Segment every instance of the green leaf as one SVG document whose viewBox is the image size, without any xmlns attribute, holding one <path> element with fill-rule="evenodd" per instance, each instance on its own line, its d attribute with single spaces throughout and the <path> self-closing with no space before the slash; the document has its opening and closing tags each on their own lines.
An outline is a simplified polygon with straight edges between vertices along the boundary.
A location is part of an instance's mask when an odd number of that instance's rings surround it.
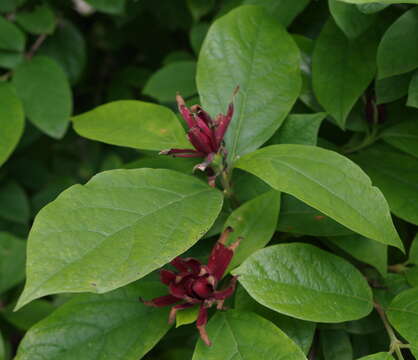
<svg viewBox="0 0 418 360">
<path fill-rule="evenodd" d="M 0 294 L 1 294 L 23 281 L 25 277 L 24 264 L 25 266 L 25 242 L 16 237 L 15 236 L 5 232 L 0 232 Z"/>
<path fill-rule="evenodd" d="M 17 183 L 13 181 L 8 182 L 0 186 L 0 217 L 8 220 L 14 222 L 25 224 L 29 221 L 30 214 L 29 201 L 27 196 L 23 188 Z"/>
<path fill-rule="evenodd" d="M 41 300 L 36 300 L 29 304 L 25 307 L 16 312 L 13 311 L 13 305 L 8 305 L 5 309 L 1 310 L 1 315 L 11 324 L 17 328 L 21 330 L 25 331 L 29 330 L 32 326 L 43 319 L 51 313 L 55 309 L 51 302 L 45 300 L 39 299 Z"/>
<path fill-rule="evenodd" d="M 26 0 L 2 0 L 0 3 L 0 12 L 11 12 L 15 11 L 17 7 L 22 5 L 24 4 Z"/>
<path fill-rule="evenodd" d="M 75 185 L 66 190 L 54 201 L 42 209 L 36 218 L 28 240 L 27 269 L 27 280 L 25 289 L 19 300 L 17 308 L 21 307 L 32 300 L 48 294 L 64 292 L 93 292 L 102 293 L 115 289 L 140 278 L 170 261 L 174 257 L 190 248 L 210 227 L 221 210 L 222 202 L 222 194 L 201 181 L 189 176 L 169 170 L 140 169 L 136 170 L 115 170 L 101 173 L 92 178 L 86 185 Z"/>
<path fill-rule="evenodd" d="M 200 53 L 197 72 L 197 84 L 203 107 L 213 115 L 226 111 L 234 88 L 239 85 L 241 89 L 235 98 L 235 113 L 226 136 L 226 143 L 229 153 L 229 157 L 233 160 L 256 149 L 271 137 L 283 121 L 298 97 L 301 87 L 301 79 L 299 67 L 300 61 L 299 50 L 291 37 L 263 8 L 254 6 L 241 6 L 214 22 L 209 31 Z"/>
<path fill-rule="evenodd" d="M 170 327 L 167 323 L 168 312 L 164 309 L 157 309 L 146 306 L 137 300 L 139 296 L 149 297 L 149 292 L 143 290 L 139 284 L 134 284 L 103 295 L 85 294 L 79 295 L 70 300 L 49 316 L 30 329 L 20 344 L 15 360 L 32 360 L 40 358 L 51 360 L 97 360 L 107 358 L 114 360 L 132 360 L 142 358 L 164 335 Z"/>
<path fill-rule="evenodd" d="M 23 52 L 24 50 L 26 41 L 24 33 L 16 26 L 2 16 L 0 18 L 0 50 L 5 50 L 15 52 Z"/>
<path fill-rule="evenodd" d="M 158 155 L 150 155 L 142 156 L 137 160 L 126 164 L 122 167 L 127 169 L 146 168 L 160 169 L 159 168 L 174 170 L 187 174 L 191 176 L 193 167 L 198 164 L 200 159 L 192 158 L 175 158 L 168 156 L 163 156 L 156 154 Z"/>
<path fill-rule="evenodd" d="M 378 77 L 381 78 L 402 74 L 413 70 L 418 67 L 418 42 L 411 40 L 414 39 L 418 30 L 418 7 L 413 7 L 397 19 L 386 31 L 382 38 L 378 48 L 377 57 Z"/>
<path fill-rule="evenodd" d="M 386 311 L 391 302 L 397 295 L 406 290 L 410 288 L 410 287 L 404 275 L 405 274 L 392 273 L 388 273 L 384 279 L 380 282 L 383 288 L 377 288 L 373 289 L 375 297 L 378 303 L 381 304 Z"/>
<path fill-rule="evenodd" d="M 195 322 L 198 316 L 199 311 L 199 307 L 200 306 L 196 305 L 194 307 L 185 309 L 177 312 L 176 317 L 176 328 L 181 326 L 184 325 L 190 324 Z"/>
<path fill-rule="evenodd" d="M 324 214 L 292 196 L 287 194 L 282 194 L 282 204 L 277 229 L 280 231 L 292 233 L 309 235 L 314 236 L 339 236 L 352 234 L 352 231 L 348 229 Z"/>
<path fill-rule="evenodd" d="M 351 264 L 339 257 L 308 244 L 294 243 L 271 246 L 258 251 L 252 255 L 238 268 L 233 271 L 233 275 L 239 275 L 239 281 L 253 298 L 263 305 L 271 309 L 296 318 L 310 321 L 329 322 L 338 322 L 359 319 L 370 313 L 373 307 L 372 302 L 372 292 L 362 274 Z"/>
<path fill-rule="evenodd" d="M 301 348 L 303 352 L 307 355 L 311 347 L 314 338 L 316 323 L 305 321 L 297 319 L 280 314 L 265 307 L 258 303 L 248 295 L 242 286 L 239 286 L 235 294 L 235 309 L 242 311 L 253 312 L 261 316 L 275 324 L 280 329 Z"/>
<path fill-rule="evenodd" d="M 92 110 L 72 118 L 74 128 L 77 133 L 84 137 L 114 145 L 124 146 L 146 150 L 161 150 L 171 148 L 190 148 L 191 146 L 186 139 L 184 130 L 175 114 L 168 108 L 160 105 L 134 100 L 121 100 L 102 105 Z"/>
<path fill-rule="evenodd" d="M 0 166 L 8 159 L 17 145 L 23 133 L 24 127 L 24 114 L 22 105 L 13 88 L 9 83 L 0 83 Z"/>
<path fill-rule="evenodd" d="M 409 86 L 408 93 L 407 106 L 418 108 L 418 71 L 415 71 L 413 75 L 412 76 Z"/>
<path fill-rule="evenodd" d="M 389 353 L 384 352 L 380 352 L 378 353 L 362 357 L 357 360 L 394 360 L 393 356 Z"/>
<path fill-rule="evenodd" d="M 242 4 L 245 5 L 256 5 L 263 6 L 267 11 L 270 14 L 276 19 L 285 27 L 289 26 L 297 15 L 304 10 L 305 7 L 309 4 L 309 0 L 300 0 L 296 1 L 290 0 L 244 0 Z"/>
<path fill-rule="evenodd" d="M 350 41 L 331 19 L 326 24 L 317 39 L 313 54 L 313 63 L 312 74 L 313 88 L 316 96 L 319 102 L 329 114 L 333 116 L 338 124 L 341 128 L 345 127 L 346 118 L 356 102 L 366 89 L 374 77 L 376 68 L 375 59 L 377 41 L 374 31 L 369 31 L 363 36 L 351 40 Z"/>
<path fill-rule="evenodd" d="M 23 62 L 24 58 L 24 53 L 12 52 L 5 50 L 0 50 L 0 67 L 2 67 L 8 69 L 13 69 L 18 65 Z"/>
<path fill-rule="evenodd" d="M 243 312 L 235 310 L 231 310 L 226 312 L 218 312 L 209 322 L 207 327 L 208 335 L 212 342 L 212 346 L 208 347 L 200 340 L 197 344 L 192 360 L 213 360 L 236 359 L 257 360 L 261 357 L 266 359 L 285 360 L 307 360 L 300 348 L 279 329 L 269 321 L 253 313 Z"/>
<path fill-rule="evenodd" d="M 348 38 L 355 38 L 364 33 L 375 21 L 376 17 L 372 15 L 367 15 L 361 12 L 356 6 L 351 4 L 347 4 L 338 0 L 328 0 L 330 11 L 336 23 L 345 34 Z"/>
<path fill-rule="evenodd" d="M 86 45 L 82 33 L 70 22 L 63 20 L 60 25 L 51 36 L 48 36 L 40 48 L 38 53 L 54 59 L 66 72 L 72 84 L 76 83 L 80 78 L 84 70 L 86 63 Z"/>
<path fill-rule="evenodd" d="M 414 266 L 416 267 L 407 268 L 405 272 L 405 276 L 409 284 L 413 287 L 418 287 L 418 266 Z"/>
<path fill-rule="evenodd" d="M 85 0 L 86 2 L 99 11 L 109 14 L 114 15 L 118 15 L 123 13 L 125 9 L 125 4 L 126 0 L 117 0 L 119 1 L 111 0 Z"/>
<path fill-rule="evenodd" d="M 189 34 L 190 42 L 194 52 L 198 55 L 200 51 L 202 45 L 210 26 L 209 23 L 203 22 L 201 22 L 192 27 Z"/>
<path fill-rule="evenodd" d="M 377 3 L 373 2 L 374 3 L 370 3 L 358 4 L 356 5 L 357 7 L 362 13 L 367 14 L 373 14 L 381 11 L 390 5 L 390 4 Z M 345 0 L 341 0 L 343 1 Z"/>
<path fill-rule="evenodd" d="M 345 331 L 341 330 L 321 330 L 320 334 L 320 338 L 322 350 L 323 355 L 325 360 L 353 360 L 353 351 L 351 343 L 349 336 Z"/>
<path fill-rule="evenodd" d="M 304 104 L 314 111 L 319 112 L 323 110 L 321 106 L 318 103 L 313 92 L 312 85 L 312 70 L 311 61 L 314 45 L 313 40 L 307 37 L 297 34 L 292 35 L 292 36 L 300 50 L 301 54 L 301 62 L 300 66 L 302 78 L 302 89 L 299 98 Z"/>
<path fill-rule="evenodd" d="M 377 104 L 382 104 L 394 101 L 400 99 L 408 94 L 408 89 L 411 79 L 411 73 L 407 73 L 380 79 L 375 80 L 375 89 Z"/>
<path fill-rule="evenodd" d="M 237 266 L 255 251 L 265 246 L 271 239 L 275 231 L 280 208 L 280 193 L 274 190 L 272 190 L 245 203 L 231 213 L 225 223 L 225 227 L 230 225 L 234 230 L 228 242 L 231 243 L 239 237 L 244 238 L 236 250 L 229 267 L 231 269 Z"/>
<path fill-rule="evenodd" d="M 416 349 L 418 354 L 418 329 L 416 325 L 418 322 L 418 288 L 413 288 L 402 292 L 393 299 L 387 311 L 387 315 L 390 322 L 401 335 Z"/>
<path fill-rule="evenodd" d="M 25 112 L 30 121 L 41 130 L 48 135 L 58 139 L 63 136 L 67 128 L 72 110 L 72 96 L 70 87 L 68 81 L 64 72 L 58 64 L 49 58 L 42 56 L 37 56 L 32 59 L 23 63 L 16 68 L 13 78 L 13 84 L 15 85 L 18 96 L 22 99 Z"/>
<path fill-rule="evenodd" d="M 2 336 L 1 331 L 0 332 L 0 360 L 4 360 L 8 359 L 6 357 L 6 348 L 4 342 L 4 340 Z"/>
<path fill-rule="evenodd" d="M 317 113 L 315 114 L 290 114 L 283 124 L 268 142 L 271 144 L 295 144 L 316 145 L 319 128 L 327 113 Z"/>
<path fill-rule="evenodd" d="M 367 4 L 372 3 L 389 4 L 387 5 L 396 4 L 418 4 L 418 0 L 338 0 L 344 2 L 356 4 Z"/>
<path fill-rule="evenodd" d="M 28 32 L 35 34 L 50 34 L 54 32 L 55 27 L 56 23 L 55 16 L 52 10 L 45 4 L 35 7 L 33 11 L 18 12 L 16 15 L 16 21 L 22 28 Z"/>
<path fill-rule="evenodd" d="M 187 98 L 197 93 L 195 82 L 196 63 L 193 61 L 181 61 L 168 64 L 160 69 L 151 76 L 145 86 L 142 92 L 144 94 L 154 98 L 160 102 L 175 102 L 176 93 L 179 92 L 183 97 Z"/>
<path fill-rule="evenodd" d="M 377 188 L 373 187 L 369 178 L 359 167 L 347 158 L 332 151 L 316 147 L 303 145 L 272 145 L 259 150 L 240 159 L 236 166 L 259 177 L 276 190 L 282 191 L 290 194 L 322 212 L 352 230 L 368 238 L 403 249 L 402 243 L 393 225 L 387 203 L 381 192 Z"/>
<path fill-rule="evenodd" d="M 418 265 L 418 234 L 416 234 L 412 242 L 409 252 L 409 262 L 414 263 L 412 264 Z"/>
<path fill-rule="evenodd" d="M 396 151 L 389 147 L 382 144 L 377 144 L 362 151 L 352 156 L 353 160 L 362 167 L 365 172 L 370 176 L 374 184 L 381 190 L 388 202 L 391 210 L 395 215 L 405 220 L 418 225 L 418 159 L 408 155 Z"/>
<path fill-rule="evenodd" d="M 215 0 L 187 0 L 187 4 L 190 11 L 195 21 L 197 21 L 202 17 L 206 15 L 213 10 L 213 8 L 215 4 Z"/>
<path fill-rule="evenodd" d="M 387 128 L 382 132 L 381 137 L 384 141 L 393 146 L 413 156 L 418 157 L 418 121 L 405 121 Z"/>
<path fill-rule="evenodd" d="M 368 264 L 372 265 L 384 276 L 387 271 L 387 246 L 378 242 L 356 234 L 352 234 L 354 235 L 329 237 L 327 239 L 337 246 L 351 255 L 356 259 Z"/>
</svg>

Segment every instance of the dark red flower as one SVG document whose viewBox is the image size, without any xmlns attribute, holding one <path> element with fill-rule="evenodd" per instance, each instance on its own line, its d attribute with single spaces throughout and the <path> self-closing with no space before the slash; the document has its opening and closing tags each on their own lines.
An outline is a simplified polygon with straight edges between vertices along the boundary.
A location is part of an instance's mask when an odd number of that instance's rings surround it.
<svg viewBox="0 0 418 360">
<path fill-rule="evenodd" d="M 226 115 L 222 114 L 217 115 L 215 119 L 212 119 L 211 116 L 198 105 L 194 105 L 189 109 L 186 105 L 184 100 L 178 93 L 176 97 L 179 110 L 189 129 L 187 133 L 188 139 L 195 149 L 172 149 L 160 151 L 160 154 L 169 155 L 176 157 L 200 157 L 206 159 L 201 163 L 195 167 L 200 170 L 204 171 L 212 162 L 216 154 L 226 151 L 223 147 L 223 139 L 233 116 L 234 110 L 233 101 L 229 104 Z M 233 97 L 239 88 L 234 89 Z"/>
<path fill-rule="evenodd" d="M 173 305 L 169 317 L 169 323 L 174 322 L 177 311 L 191 307 L 197 304 L 200 306 L 196 324 L 200 334 L 201 339 L 210 347 L 211 343 L 206 332 L 207 314 L 207 309 L 217 303 L 217 309 L 223 309 L 223 304 L 226 298 L 230 297 L 235 291 L 237 277 L 233 277 L 228 287 L 222 290 L 217 290 L 217 285 L 222 278 L 233 256 L 234 251 L 239 244 L 240 238 L 230 246 L 224 246 L 229 235 L 233 230 L 229 226 L 222 234 L 212 250 L 207 265 L 203 265 L 197 260 L 193 258 L 181 258 L 177 257 L 171 261 L 171 265 L 177 269 L 177 273 L 163 269 L 160 272 L 161 281 L 168 286 L 170 294 L 156 298 L 150 301 L 143 301 L 146 305 L 158 307 Z"/>
</svg>

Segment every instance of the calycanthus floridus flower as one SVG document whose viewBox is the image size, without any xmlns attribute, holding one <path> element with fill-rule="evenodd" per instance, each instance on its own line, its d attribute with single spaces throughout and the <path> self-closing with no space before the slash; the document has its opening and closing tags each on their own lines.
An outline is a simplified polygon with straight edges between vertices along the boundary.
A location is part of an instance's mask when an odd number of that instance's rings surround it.
<svg viewBox="0 0 418 360">
<path fill-rule="evenodd" d="M 184 100 L 178 93 L 176 99 L 179 110 L 189 129 L 187 133 L 188 139 L 195 149 L 172 149 L 160 151 L 160 154 L 167 155 L 171 155 L 175 157 L 204 158 L 204 161 L 194 168 L 203 171 L 208 170 L 209 180 L 210 185 L 214 186 L 214 180 L 217 175 L 210 167 L 216 156 L 220 155 L 223 160 L 226 155 L 226 150 L 224 146 L 224 137 L 233 116 L 234 108 L 233 99 L 229 105 L 226 114 L 218 114 L 213 120 L 207 112 L 202 109 L 200 105 L 194 105 L 189 109 L 186 105 Z M 233 98 L 240 88 L 238 86 L 233 93 Z"/>
<path fill-rule="evenodd" d="M 177 257 L 171 261 L 171 265 L 176 268 L 178 272 L 173 272 L 168 270 L 162 269 L 160 273 L 161 282 L 168 286 L 170 294 L 147 301 L 142 300 L 145 305 L 159 307 L 173 305 L 169 315 L 169 323 L 173 323 L 176 317 L 177 311 L 199 305 L 199 311 L 196 323 L 201 338 L 209 347 L 211 344 L 206 331 L 206 326 L 208 315 L 206 310 L 216 303 L 218 311 L 224 309 L 224 301 L 234 293 L 236 285 L 237 277 L 232 277 L 228 287 L 221 290 L 217 290 L 217 285 L 222 278 L 233 256 L 235 250 L 241 239 L 239 239 L 229 246 L 225 245 L 227 239 L 233 229 L 228 226 L 221 235 L 211 252 L 207 265 L 202 265 L 197 259 L 191 258 L 181 258 Z"/>
</svg>

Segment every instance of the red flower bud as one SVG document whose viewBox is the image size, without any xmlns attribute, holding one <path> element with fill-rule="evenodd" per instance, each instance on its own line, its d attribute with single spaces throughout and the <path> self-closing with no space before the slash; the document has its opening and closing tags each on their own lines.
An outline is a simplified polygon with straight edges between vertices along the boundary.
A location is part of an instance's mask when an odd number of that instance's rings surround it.
<svg viewBox="0 0 418 360">
<path fill-rule="evenodd" d="M 150 301 L 143 301 L 145 305 L 157 307 L 171 305 L 183 301 L 183 303 L 173 306 L 170 313 L 169 320 L 170 323 L 174 321 L 177 311 L 193 306 L 200 303 L 199 315 L 196 324 L 202 339 L 207 345 L 211 344 L 206 332 L 205 326 L 207 322 L 207 309 L 216 303 L 218 309 L 222 309 L 224 301 L 233 294 L 236 284 L 236 277 L 233 277 L 228 288 L 221 290 L 216 290 L 216 286 L 221 279 L 231 260 L 235 249 L 239 245 L 239 240 L 229 246 L 225 245 L 227 239 L 233 228 L 228 227 L 221 235 L 214 247 L 209 258 L 208 265 L 202 265 L 198 260 L 191 258 L 184 259 L 177 257 L 171 261 L 171 265 L 179 271 L 178 273 L 163 269 L 160 272 L 161 282 L 168 286 L 170 294 L 156 298 Z"/>
</svg>

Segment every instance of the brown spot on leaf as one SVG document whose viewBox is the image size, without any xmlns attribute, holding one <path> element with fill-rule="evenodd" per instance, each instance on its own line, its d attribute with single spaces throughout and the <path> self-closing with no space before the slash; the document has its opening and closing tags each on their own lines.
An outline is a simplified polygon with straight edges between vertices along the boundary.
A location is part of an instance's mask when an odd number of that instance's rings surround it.
<svg viewBox="0 0 418 360">
<path fill-rule="evenodd" d="M 326 217 L 322 215 L 317 215 L 316 217 L 315 215 L 315 220 L 318 220 L 319 221 L 324 219 Z"/>
</svg>

